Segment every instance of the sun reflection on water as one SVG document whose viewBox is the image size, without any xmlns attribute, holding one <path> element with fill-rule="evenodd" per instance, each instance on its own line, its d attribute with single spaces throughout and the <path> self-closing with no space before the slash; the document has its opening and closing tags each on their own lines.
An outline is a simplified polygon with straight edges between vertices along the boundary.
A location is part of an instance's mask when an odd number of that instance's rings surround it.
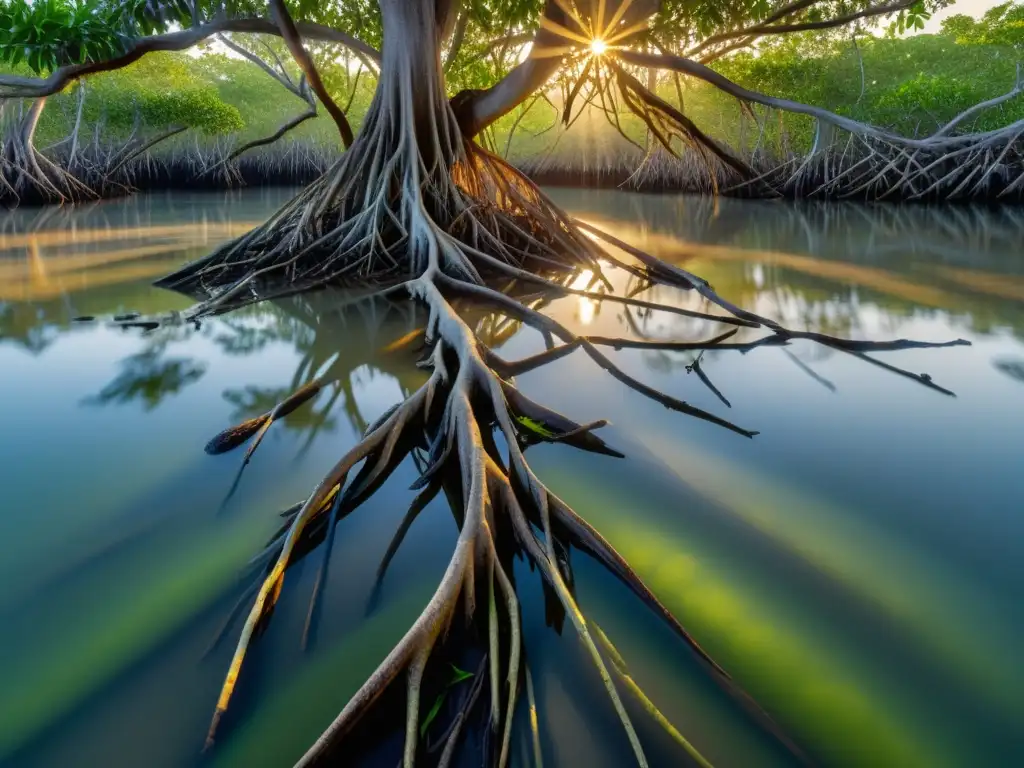
<svg viewBox="0 0 1024 768">
<path fill-rule="evenodd" d="M 580 296 L 578 302 L 577 317 L 579 322 L 583 325 L 589 325 L 594 319 L 597 309 L 597 302 L 585 296 Z M 587 290 L 591 285 L 594 280 L 594 273 L 590 270 L 583 270 L 570 286 L 574 290 Z"/>
</svg>

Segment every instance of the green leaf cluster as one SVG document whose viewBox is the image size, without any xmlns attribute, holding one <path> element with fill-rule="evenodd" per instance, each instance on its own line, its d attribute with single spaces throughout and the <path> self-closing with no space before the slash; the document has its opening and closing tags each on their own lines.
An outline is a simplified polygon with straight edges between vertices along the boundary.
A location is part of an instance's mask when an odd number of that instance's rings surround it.
<svg viewBox="0 0 1024 768">
<path fill-rule="evenodd" d="M 90 96 L 85 116 L 88 122 L 103 121 L 106 129 L 114 135 L 124 135 L 134 127 L 137 117 L 144 128 L 160 130 L 180 125 L 196 129 L 207 135 L 223 134 L 239 130 L 245 126 L 238 108 L 223 100 L 214 84 L 203 78 L 191 58 L 182 54 L 155 53 L 122 70 L 98 76 L 88 81 Z"/>
<path fill-rule="evenodd" d="M 951 37 L 961 44 L 1010 46 L 1016 48 L 1024 46 L 1024 1 L 1002 3 L 987 11 L 979 20 L 964 14 L 958 14 L 943 21 L 942 34 Z"/>
<path fill-rule="evenodd" d="M 887 31 L 890 36 L 902 35 L 911 31 L 922 31 L 927 21 L 931 18 L 931 14 L 927 8 L 924 0 L 920 0 L 907 9 L 900 11 L 889 25 Z"/>
<path fill-rule="evenodd" d="M 37 75 L 68 64 L 76 64 L 113 58 L 124 52 L 134 38 L 166 30 L 171 23 L 185 23 L 191 14 L 184 0 L 19 0 L 7 0 L 0 8 L 0 61 L 12 67 L 24 62 Z"/>
</svg>

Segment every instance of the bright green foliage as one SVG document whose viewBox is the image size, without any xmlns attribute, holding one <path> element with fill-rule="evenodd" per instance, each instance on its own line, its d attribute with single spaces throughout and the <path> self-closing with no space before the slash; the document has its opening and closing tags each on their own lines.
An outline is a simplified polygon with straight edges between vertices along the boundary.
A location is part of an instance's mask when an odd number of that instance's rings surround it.
<svg viewBox="0 0 1024 768">
<path fill-rule="evenodd" d="M 543 438 L 551 438 L 555 436 L 554 432 L 550 430 L 542 424 L 525 416 L 515 416 L 518 423 L 526 429 L 538 435 Z"/>
<path fill-rule="evenodd" d="M 57 0 L 39 0 L 30 4 L 22 0 L 15 0 L 0 7 L 0 55 L 6 63 L 14 67 L 24 61 L 33 72 L 38 73 L 54 69 L 65 63 L 78 63 L 116 55 L 121 50 L 121 42 L 108 14 L 99 13 L 100 5 L 97 1 L 72 4 Z"/>
<path fill-rule="evenodd" d="M 237 107 L 243 124 L 238 137 L 239 141 L 248 141 L 272 134 L 281 124 L 307 109 L 308 105 L 271 79 L 267 74 L 243 59 L 230 57 L 220 54 L 210 54 L 187 61 L 195 76 L 216 89 L 221 101 Z M 337 147 L 337 129 L 325 110 L 321 109 L 318 117 L 305 123 L 288 135 L 293 138 L 333 147 Z M 352 82 L 347 81 L 341 65 L 325 66 L 322 59 L 314 54 L 326 87 L 341 106 L 347 105 Z M 364 72 L 361 78 L 349 114 L 354 126 L 359 124 L 371 101 L 376 84 L 375 78 Z M 291 61 L 282 50 L 277 51 L 287 66 Z M 297 78 L 297 72 L 292 70 L 291 75 Z"/>
<path fill-rule="evenodd" d="M 174 91 L 156 92 L 143 92 L 138 105 L 143 122 L 153 126 L 167 126 L 182 125 L 196 129 L 207 135 L 228 133 L 239 130 L 244 126 L 238 109 L 221 101 L 215 89 L 210 87 L 201 87 Z"/>
<path fill-rule="evenodd" d="M 16 67 L 23 60 L 36 75 L 68 64 L 108 59 L 121 54 L 133 38 L 164 30 L 169 23 L 185 21 L 188 9 L 181 0 L 52 0 L 6 0 L 0 7 L 0 61 Z"/>
<path fill-rule="evenodd" d="M 926 135 L 971 106 L 1009 91 L 1015 81 L 1015 56 L 1005 48 L 985 45 L 959 45 L 947 36 L 922 35 L 900 39 L 862 38 L 857 51 L 849 41 L 838 40 L 824 45 L 793 39 L 756 57 L 744 54 L 720 61 L 715 67 L 734 80 L 753 89 L 825 107 L 852 118 L 909 135 Z M 688 110 L 697 122 L 724 139 L 739 140 L 738 111 L 734 101 L 705 85 L 691 87 Z M 776 117 L 766 133 L 773 141 L 781 141 L 780 127 L 784 127 L 793 150 L 810 148 L 815 127 L 811 119 L 795 116 Z M 963 130 L 991 130 L 1024 118 L 1024 98 L 1018 98 L 980 115 L 973 124 L 959 126 Z"/>
<path fill-rule="evenodd" d="M 1007 2 L 990 9 L 979 21 L 969 16 L 961 14 L 953 16 L 944 21 L 942 28 L 942 34 L 951 37 L 961 44 L 976 44 L 1020 47 L 1024 45 L 1024 2 Z"/>
<path fill-rule="evenodd" d="M 890 35 L 901 35 L 907 32 L 924 30 L 925 22 L 930 19 L 931 15 L 924 0 L 920 0 L 906 10 L 899 13 L 889 25 L 887 30 Z M 951 2 L 945 2 L 938 6 L 951 4 Z"/>
<path fill-rule="evenodd" d="M 652 29 L 656 40 L 671 48 L 686 49 L 712 36 L 768 21 L 782 9 L 794 4 L 792 0 L 664 0 L 661 12 L 655 17 Z M 881 5 L 877 0 L 819 0 L 775 23 L 785 24 L 814 23 L 843 18 L 862 10 Z M 867 26 L 891 20 L 892 28 L 901 32 L 921 28 L 935 11 L 951 4 L 952 0 L 920 0 L 899 13 L 861 19 L 859 23 Z M 828 29 L 819 31 L 815 34 L 828 36 Z"/>
<path fill-rule="evenodd" d="M 200 76 L 190 58 L 184 55 L 153 54 L 124 69 L 92 78 L 87 83 L 90 95 L 86 117 L 95 120 L 104 119 L 108 130 L 114 135 L 124 135 L 134 127 L 137 113 L 143 127 L 157 130 L 177 126 L 195 128 L 206 134 L 227 133 L 241 129 L 244 124 L 237 108 L 223 101 L 213 85 Z"/>
<path fill-rule="evenodd" d="M 952 74 L 932 75 L 922 73 L 896 86 L 886 89 L 874 101 L 873 107 L 877 113 L 891 115 L 914 116 L 932 130 L 937 126 L 934 118 L 929 121 L 929 115 L 940 115 L 944 118 L 949 118 L 994 95 L 992 87 L 975 79 Z M 1024 118 L 1024 99 L 1019 99 L 999 110 L 993 110 L 981 117 L 973 127 L 979 130 L 991 130 Z"/>
<path fill-rule="evenodd" d="M 860 41 L 860 56 L 850 42 L 837 41 L 816 52 L 804 50 L 797 40 L 758 59 L 741 55 L 719 63 L 719 69 L 753 88 L 828 107 L 857 119 L 909 134 L 931 132 L 970 106 L 1008 91 L 1015 81 L 1015 56 L 1007 49 L 989 45 L 959 45 L 947 36 L 924 35 L 902 39 L 867 38 Z M 1024 99 L 1018 99 L 983 115 L 974 128 L 981 130 L 1003 126 L 1024 116 Z M 861 77 L 861 60 L 865 70 L 863 83 Z"/>
<path fill-rule="evenodd" d="M 51 98 L 50 106 L 43 114 L 37 134 L 40 147 L 61 140 L 70 132 L 77 112 L 78 88 L 85 87 L 86 95 L 82 115 L 84 130 L 88 134 L 101 123 L 103 138 L 114 142 L 125 139 L 135 127 L 137 114 L 139 131 L 150 134 L 180 126 L 196 129 L 205 135 L 225 134 L 241 130 L 245 124 L 239 109 L 223 99 L 215 86 L 196 65 L 196 58 L 181 54 L 154 53 L 121 70 L 99 74 L 70 90 Z"/>
</svg>

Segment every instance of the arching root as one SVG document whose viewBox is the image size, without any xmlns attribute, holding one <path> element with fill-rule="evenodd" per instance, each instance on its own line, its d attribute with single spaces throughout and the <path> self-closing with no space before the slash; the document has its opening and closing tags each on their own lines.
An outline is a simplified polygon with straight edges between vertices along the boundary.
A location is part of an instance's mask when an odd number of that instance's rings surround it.
<svg viewBox="0 0 1024 768">
<path fill-rule="evenodd" d="M 453 760 L 466 725 L 486 702 L 491 732 L 500 739 L 494 764 L 508 763 L 512 726 L 524 674 L 520 611 L 510 563 L 518 554 L 536 565 L 548 594 L 564 611 L 603 685 L 639 765 L 647 766 L 645 752 L 619 692 L 623 685 L 651 711 L 606 638 L 594 630 L 577 603 L 559 553 L 574 545 L 602 564 L 669 625 L 714 681 L 761 727 L 802 760 L 802 752 L 680 624 L 605 539 L 544 485 L 526 461 L 523 448 L 542 440 L 620 456 L 594 433 L 605 421 L 579 424 L 520 393 L 511 377 L 555 361 L 578 350 L 619 381 L 651 401 L 750 438 L 758 434 L 637 380 L 599 348 L 637 346 L 634 340 L 579 336 L 540 310 L 546 302 L 567 294 L 696 317 L 734 327 L 765 328 L 770 334 L 757 343 L 733 344 L 731 330 L 706 341 L 665 342 L 689 349 L 734 349 L 806 339 L 855 355 L 935 388 L 930 379 L 867 358 L 865 352 L 929 345 L 910 342 L 865 343 L 789 329 L 725 301 L 705 281 L 568 217 L 531 183 L 499 159 L 464 141 L 442 91 L 421 94 L 411 75 L 382 83 L 356 143 L 334 170 L 254 231 L 161 282 L 203 299 L 179 318 L 188 322 L 275 294 L 336 281 L 370 283 L 378 296 L 405 297 L 428 308 L 424 334 L 426 383 L 373 424 L 302 503 L 287 511 L 281 531 L 253 561 L 264 571 L 219 696 L 207 742 L 212 743 L 258 629 L 269 619 L 290 567 L 322 543 L 326 551 L 311 599 L 303 643 L 313 633 L 335 526 L 373 494 L 407 456 L 422 457 L 418 494 L 383 558 L 377 587 L 415 519 L 434 496 L 444 489 L 460 531 L 445 573 L 422 613 L 298 764 L 327 765 L 345 737 L 389 687 L 403 677 L 406 688 L 404 766 L 431 752 L 420 745 L 421 697 L 432 663 L 451 640 L 449 628 L 468 624 L 489 669 L 480 691 L 447 726 L 441 762 Z M 601 269 L 609 261 L 647 283 L 694 291 L 725 312 L 709 314 L 626 296 L 568 287 L 585 269 L 612 290 Z M 455 299 L 471 301 L 512 321 L 500 334 L 515 332 L 515 322 L 536 330 L 549 348 L 522 361 L 504 361 L 481 340 L 453 308 Z M 316 392 L 311 384 L 262 416 L 224 433 L 210 444 L 218 452 L 256 437 L 246 459 L 273 422 Z M 633 261 L 620 259 L 599 246 L 600 241 L 625 251 Z"/>
<path fill-rule="evenodd" d="M 17 136 L 0 136 L 0 202 L 14 206 L 22 203 L 33 204 L 60 204 L 87 200 L 96 198 L 95 192 L 70 173 L 46 157 L 32 145 L 19 140 Z"/>
</svg>

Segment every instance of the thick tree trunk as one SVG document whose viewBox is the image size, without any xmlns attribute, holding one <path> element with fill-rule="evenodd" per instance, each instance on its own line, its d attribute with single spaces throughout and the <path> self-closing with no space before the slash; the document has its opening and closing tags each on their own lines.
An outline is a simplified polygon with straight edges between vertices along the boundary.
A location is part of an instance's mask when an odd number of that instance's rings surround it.
<svg viewBox="0 0 1024 768">
<path fill-rule="evenodd" d="M 445 90 L 441 54 L 441 42 L 446 19 L 438 19 L 436 0 L 379 0 L 383 25 L 383 43 L 380 77 L 376 94 L 362 133 L 379 130 L 381 122 L 391 122 L 408 140 L 412 140 L 426 168 L 433 169 L 437 165 L 447 168 L 460 152 L 461 137 L 451 130 L 454 126 Z M 449 11 L 446 7 L 441 9 L 447 17 Z"/>
</svg>

